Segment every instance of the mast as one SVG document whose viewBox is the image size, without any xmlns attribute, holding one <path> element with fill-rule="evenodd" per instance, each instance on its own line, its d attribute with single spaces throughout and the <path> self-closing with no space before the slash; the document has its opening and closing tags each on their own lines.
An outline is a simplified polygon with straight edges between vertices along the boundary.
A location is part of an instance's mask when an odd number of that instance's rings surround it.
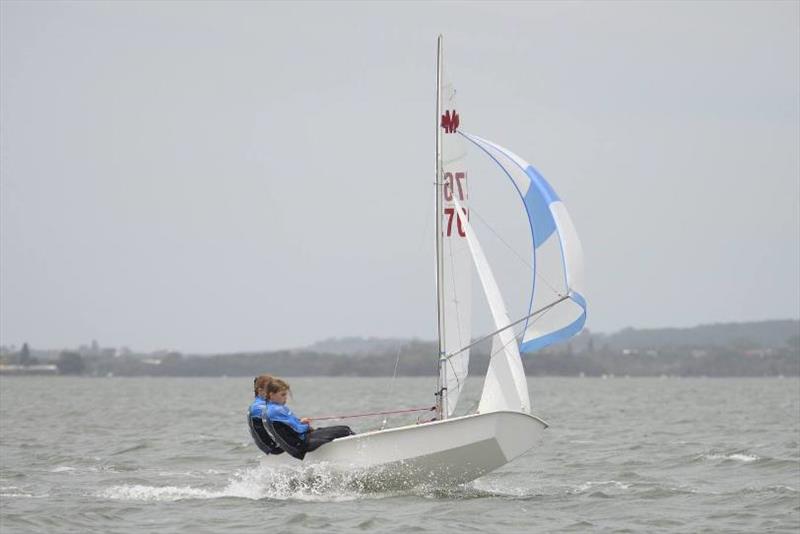
<svg viewBox="0 0 800 534">
<path fill-rule="evenodd" d="M 442 54 L 443 38 L 440 33 L 437 40 L 436 100 L 436 156 L 435 201 L 435 222 L 436 268 L 437 312 L 438 349 L 438 372 L 436 406 L 437 412 L 437 419 L 444 419 L 447 413 L 446 402 L 446 395 L 445 366 L 447 362 L 443 359 L 444 353 L 444 325 L 443 300 L 444 296 L 443 281 L 443 272 L 442 199 L 442 135 L 440 125 L 440 119 L 442 115 L 441 104 Z"/>
</svg>

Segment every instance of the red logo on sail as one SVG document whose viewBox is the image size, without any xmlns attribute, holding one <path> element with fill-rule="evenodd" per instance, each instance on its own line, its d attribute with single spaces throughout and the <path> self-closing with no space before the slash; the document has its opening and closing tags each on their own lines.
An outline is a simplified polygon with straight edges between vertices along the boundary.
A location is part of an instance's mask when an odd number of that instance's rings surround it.
<svg viewBox="0 0 800 534">
<path fill-rule="evenodd" d="M 452 111 L 448 110 L 441 116 L 441 127 L 445 129 L 445 133 L 454 133 L 457 129 L 459 125 L 459 116 L 455 110 Z"/>
</svg>

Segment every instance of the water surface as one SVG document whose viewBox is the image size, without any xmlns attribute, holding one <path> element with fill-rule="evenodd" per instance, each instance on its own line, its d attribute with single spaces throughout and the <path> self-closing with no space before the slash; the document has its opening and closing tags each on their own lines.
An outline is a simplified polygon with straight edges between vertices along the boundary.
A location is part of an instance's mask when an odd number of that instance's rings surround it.
<svg viewBox="0 0 800 534">
<path fill-rule="evenodd" d="M 246 429 L 245 410 L 252 397 L 250 378 L 112 378 L 6 377 L 0 378 L 0 530 L 4 532 L 264 532 L 440 532 L 797 532 L 800 528 L 800 380 L 788 379 L 528 378 L 536 413 L 551 424 L 540 447 L 499 470 L 469 484 L 453 488 L 426 487 L 409 490 L 364 491 L 357 483 L 325 472 L 299 468 L 278 470 L 265 466 Z M 431 402 L 434 384 L 431 378 L 290 378 L 295 395 L 290 404 L 298 414 L 316 416 L 422 406 Z M 471 381 L 461 410 L 475 405 L 481 383 Z M 380 417 L 348 421 L 359 432 L 380 426 Z M 389 425 L 415 421 L 412 415 L 389 419 Z"/>
</svg>

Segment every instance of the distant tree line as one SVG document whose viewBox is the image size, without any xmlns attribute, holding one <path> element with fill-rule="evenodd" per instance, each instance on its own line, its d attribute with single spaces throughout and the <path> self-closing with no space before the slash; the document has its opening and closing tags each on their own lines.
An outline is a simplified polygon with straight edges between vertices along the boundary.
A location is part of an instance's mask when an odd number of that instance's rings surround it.
<svg viewBox="0 0 800 534">
<path fill-rule="evenodd" d="M 585 376 L 617 375 L 640 376 L 800 376 L 800 321 L 767 321 L 756 323 L 709 325 L 687 329 L 623 330 L 610 336 L 593 334 L 586 330 L 568 343 L 554 346 L 532 354 L 523 355 L 523 365 L 528 375 Z M 437 370 L 436 343 L 416 340 L 385 340 L 348 338 L 317 343 L 312 350 L 291 350 L 194 356 L 174 352 L 147 355 L 101 349 L 96 344 L 84 351 L 61 351 L 55 361 L 39 362 L 26 342 L 18 352 L 3 355 L 0 363 L 24 367 L 44 363 L 54 363 L 59 374 L 69 375 L 116 376 L 252 376 L 265 372 L 286 376 L 387 376 L 392 374 L 397 362 L 397 374 L 403 376 L 434 376 Z M 470 375 L 484 375 L 490 358 L 490 344 L 484 343 L 473 348 L 470 360 Z M 335 353 L 346 348 L 349 354 Z"/>
<path fill-rule="evenodd" d="M 286 376 L 390 376 L 393 372 L 397 356 L 389 354 L 359 357 L 298 351 L 271 352 L 204 356 L 188 356 L 172 353 L 158 359 L 129 356 L 114 358 L 82 357 L 77 353 L 64 351 L 57 362 L 61 374 L 80 374 L 126 376 L 253 376 L 265 372 Z M 667 350 L 654 354 L 650 352 L 623 352 L 612 350 L 576 353 L 571 351 L 545 351 L 524 356 L 523 364 L 528 375 L 574 376 L 628 375 L 633 376 L 800 376 L 800 351 L 787 348 L 755 353 L 726 348 L 699 351 Z M 401 352 L 397 370 L 399 376 L 434 376 L 436 372 L 435 350 L 409 350 Z M 470 361 L 470 374 L 477 376 L 485 374 L 489 359 L 488 352 L 473 352 Z"/>
</svg>

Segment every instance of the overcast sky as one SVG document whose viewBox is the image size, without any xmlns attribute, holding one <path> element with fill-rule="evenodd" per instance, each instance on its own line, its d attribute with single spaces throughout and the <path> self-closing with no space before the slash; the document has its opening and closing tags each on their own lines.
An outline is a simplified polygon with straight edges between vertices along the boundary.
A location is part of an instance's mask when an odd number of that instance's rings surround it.
<svg viewBox="0 0 800 534">
<path fill-rule="evenodd" d="M 435 316 L 431 250 L 435 39 L 444 33 L 448 70 L 459 92 L 463 124 L 471 132 L 502 143 L 533 163 L 551 182 L 569 208 L 585 249 L 590 330 L 608 332 L 626 328 L 800 317 L 800 6 L 799 2 L 377 3 L 2 2 L 0 114 L 0 344 L 46 348 L 72 347 L 97 339 L 102 346 L 208 352 L 298 347 L 330 336 L 435 337 Z"/>
</svg>

